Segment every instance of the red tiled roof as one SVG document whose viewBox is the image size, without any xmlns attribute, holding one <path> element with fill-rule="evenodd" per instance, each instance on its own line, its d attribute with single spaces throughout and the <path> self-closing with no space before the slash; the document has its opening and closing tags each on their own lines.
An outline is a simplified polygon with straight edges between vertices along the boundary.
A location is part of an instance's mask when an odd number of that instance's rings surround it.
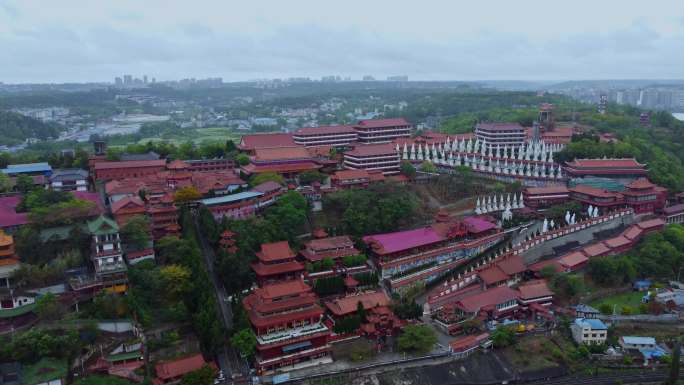
<svg viewBox="0 0 684 385">
<path fill-rule="evenodd" d="M 154 256 L 154 249 L 150 248 L 141 250 L 129 252 L 126 253 L 127 258 L 132 259 L 141 258 L 139 257 L 147 256 L 151 255 Z"/>
<path fill-rule="evenodd" d="M 166 166 L 166 159 L 159 159 L 157 160 L 152 160 L 130 161 L 121 161 L 99 162 L 94 165 L 94 170 L 114 169 L 129 168 L 152 167 L 162 167 L 162 168 Z"/>
<path fill-rule="evenodd" d="M 684 203 L 680 203 L 682 204 L 678 204 L 666 207 L 663 209 L 664 213 L 668 215 L 677 214 L 684 212 Z"/>
<path fill-rule="evenodd" d="M 239 147 L 244 150 L 251 150 L 268 148 L 287 147 L 296 146 L 291 134 L 285 133 L 265 133 L 263 134 L 259 134 L 243 135 Z"/>
<path fill-rule="evenodd" d="M 387 155 L 398 155 L 395 145 L 390 143 L 385 143 L 381 144 L 369 144 L 363 145 L 361 144 L 356 146 L 352 149 L 345 152 L 345 155 L 351 155 L 349 156 L 360 157 L 378 156 Z"/>
<path fill-rule="evenodd" d="M 310 292 L 311 288 L 300 279 L 298 280 L 292 280 L 270 284 L 267 284 L 260 288 L 255 289 L 254 293 L 259 297 L 267 300 L 281 297 L 287 295 L 291 295 Z"/>
<path fill-rule="evenodd" d="M 485 333 L 478 335 L 469 335 L 465 337 L 459 338 L 452 340 L 449 344 L 451 351 L 456 352 L 462 352 L 467 350 L 478 346 L 484 341 L 489 338 L 489 333 Z"/>
<path fill-rule="evenodd" d="M 497 265 L 505 274 L 510 275 L 518 274 L 523 272 L 527 269 L 520 255 L 514 255 L 496 263 Z"/>
<path fill-rule="evenodd" d="M 548 266 L 552 266 L 555 270 L 557 272 L 561 272 L 563 269 L 559 262 L 557 258 L 553 258 L 555 259 L 551 259 L 538 262 L 528 266 L 529 270 L 533 271 L 534 272 L 538 272 Z"/>
<path fill-rule="evenodd" d="M 303 320 L 305 319 L 318 318 L 322 315 L 323 311 L 321 307 L 317 305 L 315 305 L 310 308 L 300 311 L 289 313 L 272 315 L 267 317 L 260 317 L 254 314 L 250 314 L 250 321 L 255 328 L 264 328 L 270 326 L 281 325 L 296 319 Z"/>
<path fill-rule="evenodd" d="M 119 211 L 127 206 L 131 205 L 137 208 L 141 208 L 144 210 L 145 205 L 139 197 L 133 197 L 127 196 L 115 202 L 111 205 L 111 210 L 114 215 Z"/>
<path fill-rule="evenodd" d="M 291 250 L 287 241 L 281 241 L 279 242 L 267 243 L 261 245 L 261 251 L 256 253 L 257 257 L 262 261 L 269 262 L 281 260 L 286 259 L 291 259 L 295 257 L 293 251 Z"/>
<path fill-rule="evenodd" d="M 528 187 L 525 192 L 530 195 L 536 195 L 557 194 L 568 194 L 569 192 L 568 187 L 561 185 L 553 185 L 555 186 L 539 187 Z"/>
<path fill-rule="evenodd" d="M 418 229 L 373 235 L 363 237 L 363 241 L 371 247 L 376 254 L 388 254 L 411 249 L 417 247 L 433 244 L 444 240 L 446 238 L 439 234 L 431 227 L 426 227 Z"/>
<path fill-rule="evenodd" d="M 346 287 L 355 287 L 360 283 L 351 275 L 347 275 L 344 279 L 344 283 Z"/>
<path fill-rule="evenodd" d="M 377 306 L 387 306 L 391 303 L 389 297 L 382 291 L 378 291 L 357 295 L 349 296 L 333 300 L 334 301 L 325 302 L 325 305 L 331 313 L 338 317 L 347 315 L 356 312 L 358 304 L 358 302 L 361 302 L 366 310 L 370 309 Z"/>
<path fill-rule="evenodd" d="M 348 125 L 337 125 L 335 126 L 328 126 L 308 127 L 304 127 L 300 128 L 294 132 L 294 135 L 307 135 L 330 134 L 343 134 L 347 133 L 352 134 L 356 133 L 353 127 Z"/>
<path fill-rule="evenodd" d="M 16 208 L 21 201 L 21 196 L 8 196 L 6 197 L 0 197 L 0 227 L 5 228 L 23 225 L 29 223 L 29 221 L 27 213 L 17 213 Z"/>
<path fill-rule="evenodd" d="M 355 170 L 357 169 L 350 169 L 344 170 L 337 171 L 330 177 L 334 180 L 342 180 L 357 179 L 370 178 L 368 171 L 363 169 Z"/>
<path fill-rule="evenodd" d="M 579 251 L 575 251 L 565 255 L 559 258 L 558 261 L 560 264 L 566 268 L 572 269 L 588 261 L 588 258 L 583 253 Z"/>
<path fill-rule="evenodd" d="M 595 257 L 604 255 L 610 252 L 610 249 L 604 244 L 600 242 L 599 242 L 592 245 L 587 246 L 582 249 L 582 252 L 589 257 Z"/>
<path fill-rule="evenodd" d="M 624 231 L 623 231 L 621 235 L 622 235 L 626 238 L 633 241 L 634 240 L 638 238 L 642 235 L 644 230 L 640 228 L 636 225 L 633 225 L 629 227 Z"/>
<path fill-rule="evenodd" d="M 258 162 L 263 161 L 286 160 L 299 159 L 303 159 L 307 160 L 312 158 L 310 154 L 305 147 L 294 146 L 290 147 L 264 148 L 255 150 L 255 155 L 254 159 Z"/>
<path fill-rule="evenodd" d="M 553 296 L 553 292 L 549 288 L 545 280 L 538 280 L 529 282 L 518 287 L 518 291 L 520 292 L 520 298 L 526 300 L 544 297 Z"/>
<path fill-rule="evenodd" d="M 491 230 L 496 228 L 495 224 L 483 218 L 479 217 L 466 217 L 463 221 L 466 225 L 469 232 L 476 234 Z"/>
<path fill-rule="evenodd" d="M 306 248 L 316 251 L 343 248 L 353 248 L 354 244 L 352 240 L 347 236 L 336 236 L 334 237 L 330 237 L 312 240 L 306 243 Z"/>
<path fill-rule="evenodd" d="M 385 176 L 381 170 L 373 170 L 369 172 L 370 182 L 382 182 L 385 180 Z M 409 180 L 406 176 L 399 174 L 398 175 L 394 175 L 389 178 L 394 178 L 396 182 L 401 182 L 400 178 L 405 178 L 405 180 Z"/>
<path fill-rule="evenodd" d="M 485 291 L 462 299 L 457 302 L 457 304 L 460 308 L 469 313 L 473 313 L 486 306 L 492 306 L 516 299 L 518 298 L 519 292 L 506 286 L 500 286 L 498 287 L 489 289 Z"/>
<path fill-rule="evenodd" d="M 179 170 L 188 169 L 189 165 L 185 162 L 181 160 L 175 160 L 166 165 L 167 169 L 174 170 Z"/>
<path fill-rule="evenodd" d="M 661 218 L 656 218 L 650 220 L 639 222 L 636 225 L 640 228 L 644 230 L 649 230 L 662 227 L 667 223 Z"/>
<path fill-rule="evenodd" d="M 305 267 L 301 262 L 295 261 L 291 261 L 283 263 L 271 264 L 255 263 L 251 265 L 255 273 L 259 276 L 265 277 L 280 274 L 290 273 L 300 271 L 304 271 Z"/>
<path fill-rule="evenodd" d="M 366 128 L 379 128 L 383 127 L 406 126 L 411 124 L 403 118 L 394 118 L 390 119 L 373 119 L 363 120 L 359 121 L 357 125 Z"/>
<path fill-rule="evenodd" d="M 630 168 L 643 169 L 646 165 L 638 163 L 635 158 L 622 158 L 620 159 L 575 159 L 574 161 L 566 163 L 569 167 L 578 168 Z"/>
<path fill-rule="evenodd" d="M 201 368 L 206 364 L 206 362 L 200 353 L 195 355 L 168 362 L 159 363 L 154 367 L 158 378 L 165 380 L 176 378 Z"/>
<path fill-rule="evenodd" d="M 489 131 L 524 131 L 524 129 L 521 125 L 517 123 L 505 122 L 496 122 L 494 123 L 478 123 L 476 127 L 477 129 L 481 129 Z"/>
<path fill-rule="evenodd" d="M 595 197 L 604 198 L 608 198 L 613 197 L 617 198 L 621 195 L 619 193 L 613 192 L 603 189 L 601 189 L 586 185 L 577 185 L 574 187 L 569 188 L 569 191 L 583 194 Z"/>
<path fill-rule="evenodd" d="M 646 189 L 655 187 L 656 185 L 649 181 L 648 179 L 644 178 L 639 178 L 629 183 L 626 187 L 629 189 Z"/>
<path fill-rule="evenodd" d="M 260 165 L 250 164 L 243 167 L 243 170 L 249 173 L 256 173 L 273 172 L 277 173 L 286 172 L 297 172 L 302 171 L 315 170 L 321 168 L 321 166 L 312 161 L 306 161 L 304 162 L 293 163 L 283 164 L 278 164 Z"/>
<path fill-rule="evenodd" d="M 279 183 L 272 181 L 267 181 L 253 187 L 252 190 L 260 192 L 266 194 L 283 189 L 283 185 L 282 187 Z"/>
<path fill-rule="evenodd" d="M 510 277 L 505 273 L 497 266 L 491 266 L 477 273 L 479 277 L 486 285 L 490 285 L 505 281 Z"/>
<path fill-rule="evenodd" d="M 623 246 L 631 244 L 632 241 L 623 236 L 619 236 L 604 241 L 605 244 L 612 249 L 614 248 L 618 248 Z"/>
</svg>

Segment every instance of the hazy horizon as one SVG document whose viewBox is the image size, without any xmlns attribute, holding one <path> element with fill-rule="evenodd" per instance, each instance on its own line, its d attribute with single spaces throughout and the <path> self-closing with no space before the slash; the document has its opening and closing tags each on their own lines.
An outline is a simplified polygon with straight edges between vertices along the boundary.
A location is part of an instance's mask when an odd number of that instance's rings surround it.
<svg viewBox="0 0 684 385">
<path fill-rule="evenodd" d="M 338 76 L 358 79 L 367 74 L 383 80 L 389 75 L 407 75 L 410 80 L 439 81 L 517 81 L 558 82 L 572 80 L 677 80 L 684 79 L 684 3 L 674 0 L 660 1 L 657 6 L 644 7 L 643 2 L 631 1 L 590 2 L 586 0 L 557 4 L 539 1 L 469 3 L 465 4 L 437 0 L 403 4 L 385 0 L 369 2 L 355 0 L 330 4 L 308 0 L 287 2 L 265 1 L 231 5 L 220 1 L 197 0 L 192 3 L 162 0 L 93 2 L 80 0 L 49 2 L 33 0 L 0 0 L 0 48 L 5 54 L 0 57 L 0 83 L 61 83 L 112 82 L 115 76 L 126 74 L 140 77 L 145 74 L 160 81 L 187 78 L 221 77 L 227 82 L 269 78 Z"/>
</svg>

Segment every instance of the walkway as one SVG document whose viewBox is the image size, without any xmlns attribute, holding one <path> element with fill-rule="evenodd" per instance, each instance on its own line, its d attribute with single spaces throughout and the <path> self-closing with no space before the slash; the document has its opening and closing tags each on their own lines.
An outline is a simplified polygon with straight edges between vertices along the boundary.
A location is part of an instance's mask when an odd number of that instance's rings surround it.
<svg viewBox="0 0 684 385">
<path fill-rule="evenodd" d="M 233 314 L 230 300 L 226 292 L 215 271 L 215 255 L 214 250 L 201 230 L 198 221 L 197 216 L 193 214 L 193 221 L 195 228 L 196 236 L 203 254 L 208 272 L 211 278 L 216 294 L 218 304 L 225 329 L 228 331 L 233 328 Z M 232 383 L 232 378 L 233 374 L 245 373 L 246 369 L 244 364 L 232 348 L 224 346 L 217 354 L 216 360 L 220 369 L 224 371 L 227 383 Z"/>
</svg>

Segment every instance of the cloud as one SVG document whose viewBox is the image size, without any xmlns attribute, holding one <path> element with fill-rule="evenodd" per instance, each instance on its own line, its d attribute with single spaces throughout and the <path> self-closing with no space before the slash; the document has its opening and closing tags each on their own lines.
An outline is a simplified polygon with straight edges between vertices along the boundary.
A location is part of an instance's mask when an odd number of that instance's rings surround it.
<svg viewBox="0 0 684 385">
<path fill-rule="evenodd" d="M 0 50 L 5 54 L 0 56 L 0 81 L 15 82 L 108 81 L 124 73 L 145 74 L 162 79 L 190 77 L 221 76 L 228 80 L 269 77 L 340 75 L 347 76 L 406 74 L 413 79 L 537 79 L 683 77 L 682 51 L 684 11 L 677 0 L 666 1 L 669 10 L 645 8 L 635 0 L 595 2 L 584 0 L 553 5 L 530 0 L 459 4 L 436 0 L 401 5 L 385 0 L 369 1 L 351 0 L 342 4 L 324 4 L 311 0 L 294 0 L 290 2 L 264 1 L 235 4 L 208 0 L 196 0 L 192 2 L 149 0 L 138 2 L 131 0 L 91 3 L 84 0 L 64 0 L 59 4 L 34 0 L 0 1 Z"/>
</svg>

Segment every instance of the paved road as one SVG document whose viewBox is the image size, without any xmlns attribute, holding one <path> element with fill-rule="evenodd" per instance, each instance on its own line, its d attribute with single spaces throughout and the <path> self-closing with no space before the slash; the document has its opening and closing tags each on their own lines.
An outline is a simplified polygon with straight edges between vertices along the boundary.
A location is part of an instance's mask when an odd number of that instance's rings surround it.
<svg viewBox="0 0 684 385">
<path fill-rule="evenodd" d="M 215 272 L 215 253 L 205 236 L 201 231 L 197 218 L 197 216 L 193 216 L 193 220 L 198 241 L 204 257 L 208 272 L 215 290 L 223 323 L 226 330 L 231 330 L 233 326 L 233 317 L 232 308 L 224 287 Z M 219 351 L 216 358 L 219 367 L 224 373 L 228 382 L 232 383 L 231 379 L 233 374 L 241 372 L 240 367 L 240 362 L 233 349 L 228 348 L 224 346 Z"/>
</svg>

